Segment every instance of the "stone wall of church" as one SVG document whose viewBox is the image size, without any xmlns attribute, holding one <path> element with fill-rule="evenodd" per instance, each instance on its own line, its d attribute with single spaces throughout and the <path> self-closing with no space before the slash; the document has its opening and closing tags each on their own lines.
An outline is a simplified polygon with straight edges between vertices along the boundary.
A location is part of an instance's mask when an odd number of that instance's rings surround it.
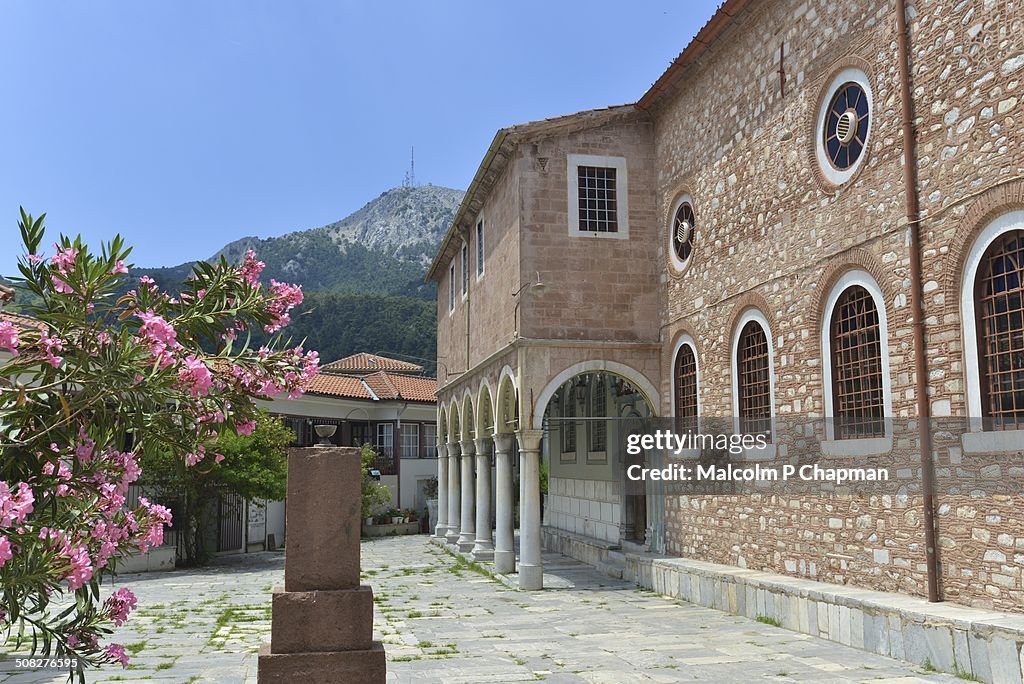
<svg viewBox="0 0 1024 684">
<path fill-rule="evenodd" d="M 779 1 L 754 3 L 675 89 L 652 110 L 660 224 L 659 255 L 667 295 L 663 301 L 662 412 L 671 416 L 671 371 L 677 338 L 686 333 L 697 343 L 702 415 L 733 415 L 732 340 L 740 315 L 753 306 L 767 318 L 775 372 L 774 411 L 777 418 L 825 415 L 821 330 L 826 318 L 825 302 L 836 280 L 851 268 L 868 272 L 884 298 L 893 416 L 909 418 L 916 414 L 910 299 L 908 233 L 904 201 L 894 2 Z M 1019 117 L 1024 55 L 1020 12 L 1001 0 L 952 4 L 923 0 L 914 4 L 911 32 L 923 213 L 924 262 L 929 392 L 935 416 L 965 416 L 959 289 L 961 261 L 981 222 L 1024 203 L 1022 187 L 1005 181 L 1024 169 Z M 926 584 L 922 506 L 918 496 L 785 496 L 669 496 L 665 503 L 669 552 L 685 556 L 844 584 L 923 595 Z M 947 600 L 1019 611 L 1024 605 L 1024 499 L 1018 496 L 939 497 L 938 526 L 943 592 Z M 815 155 L 816 121 L 834 77 L 850 68 L 866 74 L 873 99 L 871 131 L 866 155 L 851 179 L 837 186 L 829 182 Z M 695 251 L 681 270 L 669 258 L 671 210 L 681 195 L 690 196 L 696 216 Z M 967 463 L 959 439 L 935 442 L 940 477 L 947 484 Z M 976 455 L 988 466 L 1020 466 L 1021 453 Z M 912 460 L 913 444 L 896 444 Z M 780 84 L 780 45 L 785 82 Z M 788 436 L 778 435 L 781 450 Z"/>
</svg>

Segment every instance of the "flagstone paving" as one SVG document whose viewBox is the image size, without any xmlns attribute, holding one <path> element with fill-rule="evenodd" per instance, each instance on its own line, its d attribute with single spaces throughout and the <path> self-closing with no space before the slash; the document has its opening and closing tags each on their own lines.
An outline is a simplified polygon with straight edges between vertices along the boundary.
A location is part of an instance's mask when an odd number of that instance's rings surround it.
<svg viewBox="0 0 1024 684">
<path fill-rule="evenodd" d="M 916 684 L 922 682 L 959 682 L 957 678 L 925 672 L 920 667 L 657 595 L 596 573 L 592 568 L 556 555 L 545 555 L 547 590 L 521 593 L 487 575 L 486 566 L 472 565 L 419 537 L 382 538 L 362 545 L 363 576 L 376 595 L 375 637 L 386 643 L 389 683 L 482 684 L 531 681 L 598 684 L 645 682 L 871 682 L 875 684 Z M 283 581 L 283 556 L 271 553 L 221 558 L 209 569 L 121 577 L 117 583 L 132 587 L 140 598 L 140 610 L 115 637 L 136 653 L 128 670 L 108 667 L 90 676 L 90 681 L 250 684 L 256 681 L 256 649 L 269 638 L 270 590 Z M 55 684 L 67 678 L 55 672 L 14 670 L 10 663 L 0 663 L 0 684 Z"/>
</svg>

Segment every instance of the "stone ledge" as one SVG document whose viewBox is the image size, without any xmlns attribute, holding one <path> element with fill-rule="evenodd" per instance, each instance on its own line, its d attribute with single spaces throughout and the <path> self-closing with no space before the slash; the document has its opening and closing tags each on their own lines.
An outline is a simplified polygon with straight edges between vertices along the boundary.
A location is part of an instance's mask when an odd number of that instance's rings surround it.
<svg viewBox="0 0 1024 684">
<path fill-rule="evenodd" d="M 914 597 L 833 585 L 693 560 L 627 554 L 624 578 L 663 594 L 708 607 L 753 618 L 762 616 L 776 620 L 785 628 L 880 654 L 955 673 L 968 673 L 986 682 L 1021 684 L 1024 679 L 1024 659 L 1020 649 L 1024 639 L 1024 616 L 946 604 L 932 604 Z"/>
<path fill-rule="evenodd" d="M 645 588 L 695 604 L 751 618 L 763 617 L 777 620 L 781 627 L 876 653 L 954 673 L 969 674 L 991 684 L 1024 684 L 1024 615 L 966 607 L 948 603 L 935 604 L 910 596 L 835 585 L 702 561 L 626 551 L 623 578 Z M 607 543 L 548 528 L 544 530 L 546 547 L 603 569 L 618 555 Z"/>
</svg>

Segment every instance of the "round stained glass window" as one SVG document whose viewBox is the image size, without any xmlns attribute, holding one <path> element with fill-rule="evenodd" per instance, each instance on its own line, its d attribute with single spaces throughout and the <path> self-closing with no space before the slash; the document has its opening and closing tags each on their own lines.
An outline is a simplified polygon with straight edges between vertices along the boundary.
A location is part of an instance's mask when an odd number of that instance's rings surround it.
<svg viewBox="0 0 1024 684">
<path fill-rule="evenodd" d="M 845 171 L 853 167 L 863 154 L 868 135 L 870 108 L 869 98 L 860 84 L 855 82 L 846 82 L 841 85 L 834 94 L 826 111 L 823 132 L 823 143 L 825 155 L 832 167 L 839 171 Z"/>
<path fill-rule="evenodd" d="M 678 206 L 673 219 L 671 228 L 672 232 L 671 240 L 674 253 L 680 264 L 684 264 L 692 254 L 695 231 L 695 216 L 691 204 L 685 201 Z"/>
</svg>

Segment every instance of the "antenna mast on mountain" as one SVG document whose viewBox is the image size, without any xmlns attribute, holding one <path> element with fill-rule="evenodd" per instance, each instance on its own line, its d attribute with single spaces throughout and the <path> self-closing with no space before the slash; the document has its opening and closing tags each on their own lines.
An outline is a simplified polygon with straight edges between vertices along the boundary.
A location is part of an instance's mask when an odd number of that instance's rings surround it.
<svg viewBox="0 0 1024 684">
<path fill-rule="evenodd" d="M 416 184 L 415 179 L 415 171 L 414 148 L 412 146 L 411 151 L 410 169 L 406 172 L 402 187 L 415 187 Z"/>
</svg>

